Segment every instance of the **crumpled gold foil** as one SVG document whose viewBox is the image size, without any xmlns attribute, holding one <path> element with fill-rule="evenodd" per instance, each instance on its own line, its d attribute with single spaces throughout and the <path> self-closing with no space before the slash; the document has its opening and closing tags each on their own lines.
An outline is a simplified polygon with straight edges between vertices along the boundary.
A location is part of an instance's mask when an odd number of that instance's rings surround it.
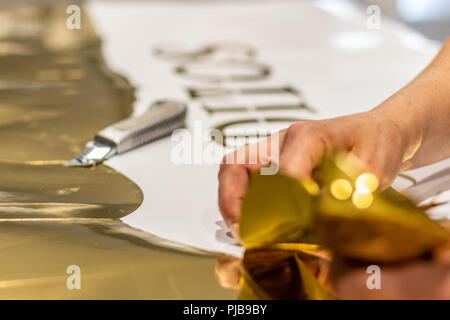
<svg viewBox="0 0 450 320">
<path fill-rule="evenodd" d="M 280 174 L 274 175 L 261 175 L 257 173 L 252 176 L 249 188 L 243 200 L 239 231 L 240 240 L 246 249 L 241 268 L 241 284 L 240 299 L 333 299 L 333 296 L 326 287 L 328 266 L 330 257 L 326 251 L 318 245 L 314 232 L 314 213 L 312 193 L 314 189 L 312 181 L 300 181 Z"/>
<path fill-rule="evenodd" d="M 278 245 L 246 250 L 242 263 L 241 274 L 241 284 L 240 299 L 300 299 L 323 300 L 335 299 L 328 286 L 328 273 L 330 258 L 329 253 L 317 246 L 303 243 L 298 243 L 283 247 Z"/>
<path fill-rule="evenodd" d="M 308 237 L 312 227 L 312 198 L 300 181 L 280 174 L 274 175 L 261 175 L 259 173 L 252 175 L 251 184 L 243 200 L 242 208 L 242 212 L 239 225 L 239 235 L 243 245 L 247 248 L 269 244 L 284 242 L 299 242 Z"/>
<path fill-rule="evenodd" d="M 241 268 L 241 298 L 249 299 L 333 299 L 333 289 L 329 286 L 328 271 L 331 255 L 374 263 L 396 262 L 420 256 L 449 241 L 450 233 L 438 223 L 428 218 L 422 209 L 416 207 L 407 199 L 392 189 L 381 192 L 376 191 L 377 183 L 375 176 L 360 173 L 349 164 L 339 163 L 340 167 L 327 156 L 313 174 L 320 187 L 320 192 L 311 192 L 311 181 L 301 181 L 279 174 L 273 176 L 253 175 L 246 195 L 243 200 L 239 229 L 241 241 L 246 250 Z M 348 174 L 341 171 L 342 167 L 351 169 Z M 360 201 L 361 194 L 365 201 Z"/>
<path fill-rule="evenodd" d="M 328 247 L 341 256 L 376 263 L 396 262 L 420 256 L 443 244 L 450 239 L 450 233 L 437 222 L 430 219 L 425 213 L 423 209 L 415 206 L 405 197 L 391 188 L 381 192 L 377 191 L 366 193 L 373 199 L 369 206 L 362 208 L 356 203 L 354 196 L 343 200 L 338 200 L 330 190 L 330 179 L 347 179 L 356 189 L 356 183 L 357 177 L 348 176 L 336 166 L 333 162 L 328 160 L 323 162 L 316 174 L 317 178 L 324 186 L 320 195 L 315 201 L 316 218 L 315 228 L 320 242 Z M 353 195 L 358 192 L 355 188 Z"/>
</svg>

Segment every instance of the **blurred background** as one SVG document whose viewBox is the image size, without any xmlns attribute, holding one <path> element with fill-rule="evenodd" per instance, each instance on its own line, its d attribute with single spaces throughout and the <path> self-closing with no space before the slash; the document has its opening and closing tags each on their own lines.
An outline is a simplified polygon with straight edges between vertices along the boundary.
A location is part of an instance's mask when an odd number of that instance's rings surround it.
<svg viewBox="0 0 450 320">
<path fill-rule="evenodd" d="M 446 0 L 317 0 L 314 2 L 323 2 L 328 6 L 332 5 L 344 9 L 349 5 L 356 5 L 361 6 L 363 10 L 371 5 L 376 5 L 380 7 L 382 15 L 386 15 L 392 18 L 403 21 L 429 38 L 440 41 L 444 41 L 448 36 L 450 32 L 450 1 Z M 33 3 L 56 2 L 61 2 L 61 0 L 0 0 L 0 4 Z M 153 0 L 86 0 L 83 2 L 132 2 L 150 2 Z M 247 0 L 166 0 L 165 2 L 190 2 L 234 1 L 241 2 Z M 276 1 L 278 0 L 261 0 L 261 6 L 265 2 Z M 312 0 L 290 0 L 294 2 L 309 1 Z M 74 3 L 83 1 L 77 0 L 67 1 L 68 2 Z"/>
</svg>

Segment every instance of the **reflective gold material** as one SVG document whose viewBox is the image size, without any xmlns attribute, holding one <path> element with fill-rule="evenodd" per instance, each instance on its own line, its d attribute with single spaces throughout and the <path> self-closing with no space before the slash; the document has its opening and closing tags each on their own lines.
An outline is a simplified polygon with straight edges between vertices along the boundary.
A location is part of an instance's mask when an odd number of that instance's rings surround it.
<svg viewBox="0 0 450 320">
<path fill-rule="evenodd" d="M 370 207 L 372 205 L 374 198 L 373 194 L 369 192 L 361 192 L 357 190 L 353 193 L 352 200 L 353 204 L 356 208 L 361 209 L 366 209 Z"/>
<path fill-rule="evenodd" d="M 178 252 L 172 249 L 186 249 L 130 227 L 115 219 L 127 215 L 139 206 L 143 198 L 141 190 L 131 181 L 112 169 L 102 165 L 95 168 L 66 168 L 61 165 L 80 152 L 98 130 L 132 114 L 133 89 L 127 81 L 107 68 L 101 56 L 100 40 L 92 29 L 87 13 L 82 9 L 81 30 L 69 30 L 66 25 L 68 3 L 54 1 L 53 4 L 0 6 L 0 71 L 0 242 L 0 299 L 70 299 L 108 298 L 133 299 L 149 298 L 166 299 L 235 298 L 236 292 L 222 289 L 214 278 L 215 258 Z M 70 290 L 67 285 L 69 266 L 79 266 L 81 273 L 81 288 Z"/>
<path fill-rule="evenodd" d="M 312 195 L 317 193 L 307 191 L 314 190 L 315 183 L 311 181 L 300 181 L 280 174 L 269 176 L 264 176 L 257 173 L 252 176 L 251 183 L 243 201 L 241 217 L 239 225 L 239 235 L 242 243 L 246 249 L 240 272 L 241 278 L 241 285 L 240 298 L 245 299 L 334 299 L 329 290 L 324 287 L 328 278 L 325 274 L 328 267 L 329 255 L 319 246 L 310 242 L 315 242 L 315 236 L 313 232 L 313 200 Z"/>
<path fill-rule="evenodd" d="M 179 299 L 202 299 L 206 297 L 221 299 L 233 299 L 237 295 L 235 291 L 222 289 L 214 277 L 214 268 L 215 258 L 184 253 L 161 247 L 165 243 L 157 239 L 143 239 L 141 232 L 124 225 L 120 220 L 92 219 L 82 221 L 75 219 L 65 219 L 61 221 L 12 221 L 0 223 L 0 299 Z M 81 290 L 69 290 L 65 284 L 70 274 L 66 273 L 67 268 L 72 265 L 79 266 L 81 271 Z"/>
<path fill-rule="evenodd" d="M 289 250 L 282 250 L 274 248 L 252 249 L 246 251 L 244 257 L 243 262 L 240 298 L 245 299 L 314 299 L 318 300 L 327 299 L 334 299 L 328 287 L 328 279 L 329 259 L 324 259 L 319 256 L 311 254 L 302 250 L 302 244 L 297 244 L 297 248 Z"/>
<path fill-rule="evenodd" d="M 367 192 L 361 192 L 364 193 L 374 192 L 378 189 L 379 183 L 377 178 L 375 175 L 368 173 L 363 173 L 356 179 L 355 186 L 357 190 L 367 190 Z"/>
<path fill-rule="evenodd" d="M 337 179 L 331 184 L 330 189 L 331 194 L 337 199 L 340 200 L 345 200 L 351 197 L 353 190 L 351 183 L 348 180 L 344 179 Z"/>
<path fill-rule="evenodd" d="M 99 56 L 95 57 L 91 52 L 88 57 L 80 54 L 75 64 L 69 66 L 65 65 L 59 66 L 53 59 L 73 56 L 75 53 L 59 54 L 42 54 L 31 56 L 0 56 L 0 67 L 2 71 L 0 75 L 0 135 L 2 139 L 0 146 L 0 161 L 9 162 L 45 161 L 64 160 L 69 159 L 82 150 L 86 142 L 90 140 L 98 130 L 131 114 L 132 108 L 133 90 L 123 79 L 110 73 L 105 73 Z M 84 77 L 74 80 L 75 75 Z M 57 68 L 50 72 L 48 68 Z"/>
<path fill-rule="evenodd" d="M 428 218 L 422 209 L 416 207 L 407 199 L 392 189 L 377 193 L 378 181 L 372 174 L 353 174 L 358 171 L 351 168 L 350 174 L 343 173 L 331 158 L 326 157 L 312 175 L 320 187 L 320 192 L 307 192 L 306 181 L 300 181 L 280 174 L 272 176 L 254 175 L 244 198 L 239 226 L 241 240 L 246 249 L 240 272 L 241 278 L 241 298 L 272 299 L 329 299 L 333 297 L 327 288 L 328 276 L 320 277 L 316 271 L 322 266 L 327 270 L 331 255 L 322 248 L 326 248 L 338 256 L 371 263 L 395 262 L 419 257 L 450 241 L 450 233 L 438 223 Z M 341 167 L 350 168 L 349 164 L 341 163 Z"/>
<path fill-rule="evenodd" d="M 100 40 L 93 30 L 87 14 L 81 14 L 81 30 L 71 30 L 66 27 L 67 5 L 17 5 L 0 7 L 1 24 L 8 27 L 0 33 L 0 46 L 5 43 L 23 48 L 0 56 L 0 135 L 2 142 L 0 146 L 0 161 L 8 162 L 51 161 L 69 159 L 82 150 L 85 143 L 91 139 L 98 130 L 131 114 L 134 96 L 133 89 L 125 79 L 109 70 L 105 65 L 101 53 Z"/>
<path fill-rule="evenodd" d="M 82 27 L 79 31 L 66 28 L 66 5 L 29 5 L 4 7 L 0 14 L 8 23 L 9 33 L 3 31 L 0 35 L 0 43 L 18 44 L 29 50 L 0 55 L 0 94 L 0 136 L 2 140 L 0 147 L 0 218 L 77 217 L 98 217 L 119 218 L 135 210 L 142 201 L 143 194 L 136 185 L 110 168 L 101 167 L 90 170 L 68 169 L 61 166 L 62 162 L 71 158 L 84 148 L 85 143 L 91 139 L 98 130 L 131 114 L 133 97 L 133 89 L 126 80 L 107 69 L 101 56 L 100 41 L 94 32 L 86 15 L 82 15 Z"/>
<path fill-rule="evenodd" d="M 105 166 L 87 169 L 83 168 L 66 168 L 61 165 L 45 165 L 39 166 L 0 162 L 0 171 L 2 178 L 0 182 L 0 219 L 73 217 L 108 218 L 120 218 L 135 210 L 141 203 L 143 196 L 141 190 L 132 182 L 117 172 Z"/>
<path fill-rule="evenodd" d="M 296 242 L 307 239 L 312 225 L 312 197 L 300 181 L 280 174 L 274 175 L 261 175 L 257 171 L 252 177 L 251 183 L 243 201 L 241 217 L 239 225 L 239 236 L 245 248 L 251 248 L 274 243 L 287 242 Z"/>
<path fill-rule="evenodd" d="M 240 277 L 241 259 L 231 256 L 225 255 L 221 255 L 217 260 L 215 267 L 215 272 L 216 278 L 220 285 L 225 288 L 238 289 L 240 288 Z"/>
<path fill-rule="evenodd" d="M 404 196 L 392 189 L 381 192 L 370 192 L 375 190 L 378 184 L 371 175 L 361 175 L 351 178 L 336 167 L 332 161 L 326 159 L 317 171 L 316 176 L 323 185 L 338 179 L 346 179 L 355 182 L 357 188 L 350 200 L 340 200 L 335 197 L 325 188 L 315 203 L 316 221 L 315 230 L 321 243 L 332 249 L 340 255 L 370 262 L 393 262 L 416 257 L 431 251 L 435 247 L 444 243 L 450 239 L 450 233 L 443 228 L 436 222 L 427 217 L 423 210 L 415 206 Z"/>
</svg>

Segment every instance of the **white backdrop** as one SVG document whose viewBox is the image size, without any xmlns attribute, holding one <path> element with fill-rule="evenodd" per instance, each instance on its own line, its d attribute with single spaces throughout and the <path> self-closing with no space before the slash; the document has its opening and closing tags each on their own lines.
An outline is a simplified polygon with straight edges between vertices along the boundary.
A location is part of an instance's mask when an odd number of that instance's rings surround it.
<svg viewBox="0 0 450 320">
<path fill-rule="evenodd" d="M 104 42 L 104 52 L 110 67 L 128 77 L 137 90 L 136 113 L 155 99 L 172 98 L 188 101 L 184 86 L 192 83 L 173 74 L 174 63 L 162 61 L 152 56 L 152 46 L 168 42 L 191 46 L 198 46 L 207 43 L 233 40 L 251 44 L 258 50 L 257 60 L 270 65 L 274 73 L 266 82 L 272 84 L 291 84 L 302 91 L 302 99 L 319 111 L 315 114 L 298 111 L 295 116 L 318 119 L 364 111 L 374 107 L 408 82 L 428 64 L 439 49 L 439 44 L 426 39 L 403 25 L 383 17 L 380 29 L 373 30 L 366 28 L 367 14 L 355 7 L 334 1 L 278 1 L 274 2 L 244 1 L 211 2 L 207 1 L 179 2 L 152 1 L 148 2 L 89 2 L 88 10 Z M 144 201 L 140 209 L 122 219 L 125 223 L 158 236 L 204 250 L 225 252 L 239 256 L 242 250 L 225 235 L 217 205 L 217 177 L 218 165 L 195 164 L 189 165 L 176 165 L 171 160 L 171 151 L 175 143 L 167 138 L 107 161 L 108 165 L 127 175 L 141 187 L 144 193 Z M 188 129 L 195 120 L 201 120 L 207 128 L 224 119 L 211 117 L 194 103 L 189 103 Z M 450 167 L 450 161 L 446 161 L 409 173 L 420 181 L 434 172 Z M 404 179 L 400 179 L 393 185 L 400 191 L 409 185 Z M 450 173 L 437 183 L 439 190 L 448 184 Z M 241 119 L 243 114 L 229 114 L 227 119 Z M 424 189 L 410 193 L 414 196 L 425 194 Z M 427 185 L 426 190 L 434 189 Z"/>
</svg>

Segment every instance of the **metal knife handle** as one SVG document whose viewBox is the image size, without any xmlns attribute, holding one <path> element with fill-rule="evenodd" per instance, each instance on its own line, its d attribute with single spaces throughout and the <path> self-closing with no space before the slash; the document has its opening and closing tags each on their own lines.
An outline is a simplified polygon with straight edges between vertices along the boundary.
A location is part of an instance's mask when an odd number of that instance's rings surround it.
<svg viewBox="0 0 450 320">
<path fill-rule="evenodd" d="M 116 123 L 104 129 L 97 133 L 94 140 L 100 143 L 105 143 L 114 147 L 117 154 L 123 153 L 127 151 L 163 137 L 169 135 L 176 129 L 184 126 L 187 109 L 186 105 L 180 102 L 165 100 L 155 102 L 145 113 L 137 117 L 132 117 Z"/>
</svg>

